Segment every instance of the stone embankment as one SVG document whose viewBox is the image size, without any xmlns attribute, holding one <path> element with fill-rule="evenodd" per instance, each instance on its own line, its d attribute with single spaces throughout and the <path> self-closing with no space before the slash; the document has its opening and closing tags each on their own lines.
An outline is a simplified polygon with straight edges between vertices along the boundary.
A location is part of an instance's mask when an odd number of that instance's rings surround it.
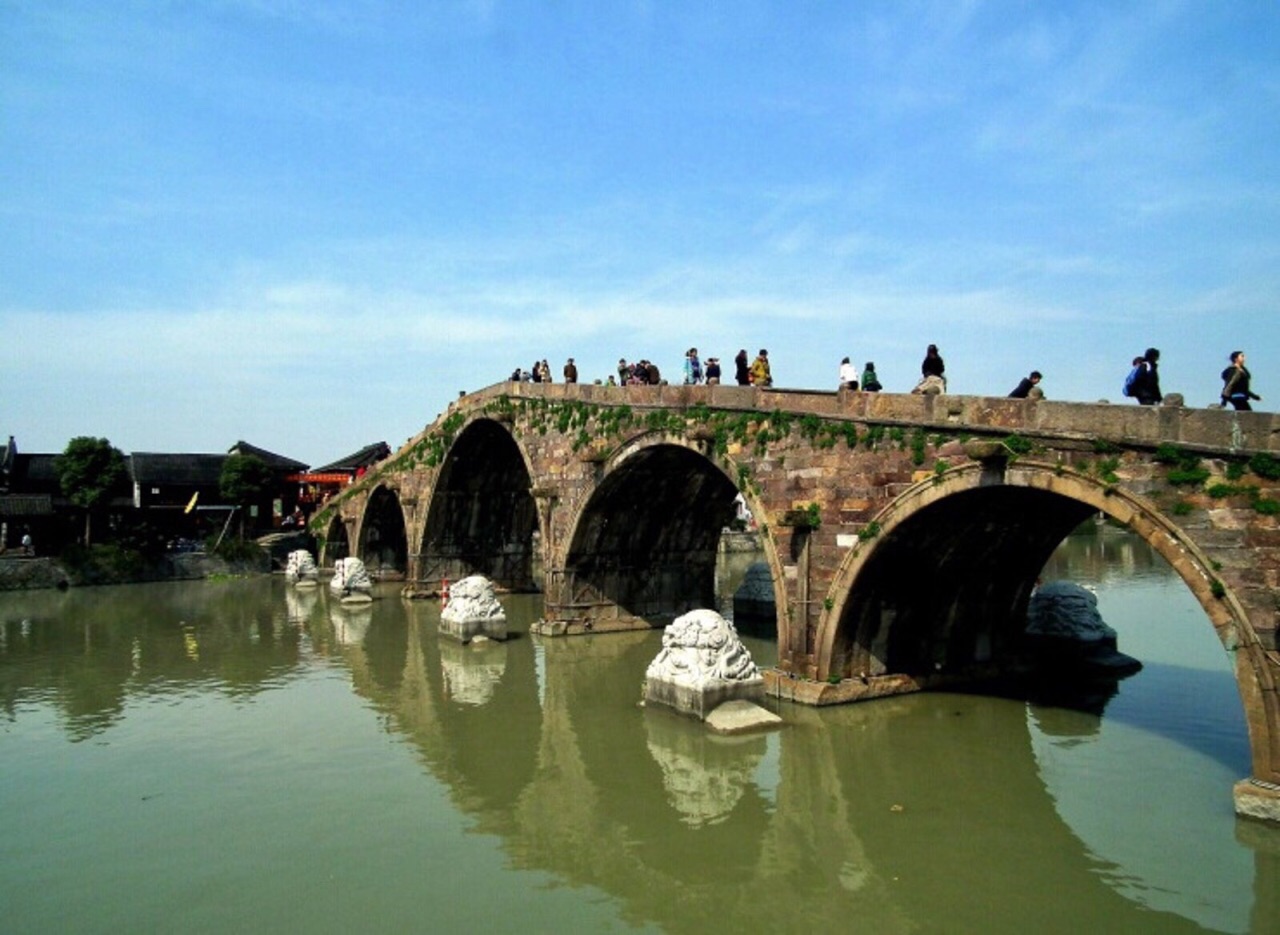
<svg viewBox="0 0 1280 935">
<path fill-rule="evenodd" d="M 69 587 L 122 584 L 172 580 L 194 580 L 222 575 L 233 576 L 268 573 L 271 569 L 270 558 L 265 552 L 260 559 L 251 561 L 227 561 L 217 556 L 204 553 L 184 553 L 166 556 L 154 562 L 113 564 L 106 562 L 89 562 L 73 569 L 51 557 L 18 557 L 0 556 L 0 591 L 36 589 L 64 589 Z"/>
</svg>

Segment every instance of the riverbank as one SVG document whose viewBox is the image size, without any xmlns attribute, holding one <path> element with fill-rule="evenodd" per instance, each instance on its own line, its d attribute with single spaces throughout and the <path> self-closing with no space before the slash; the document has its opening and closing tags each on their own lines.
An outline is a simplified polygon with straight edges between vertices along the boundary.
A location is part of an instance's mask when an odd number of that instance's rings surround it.
<svg viewBox="0 0 1280 935">
<path fill-rule="evenodd" d="M 172 580 L 193 580 L 224 575 L 266 574 L 271 571 L 271 557 L 264 551 L 258 557 L 229 560 L 209 553 L 185 553 L 169 555 L 149 562 L 135 553 L 115 552 L 96 556 L 73 566 L 52 557 L 20 557 L 0 556 L 0 591 L 55 589 L 64 590 L 71 587 L 124 584 Z"/>
</svg>

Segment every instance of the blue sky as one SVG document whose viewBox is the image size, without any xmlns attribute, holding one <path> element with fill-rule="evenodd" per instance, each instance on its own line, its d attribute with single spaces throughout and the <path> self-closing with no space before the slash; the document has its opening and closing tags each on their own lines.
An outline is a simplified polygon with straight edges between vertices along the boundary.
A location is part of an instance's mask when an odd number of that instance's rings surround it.
<svg viewBox="0 0 1280 935">
<path fill-rule="evenodd" d="M 874 359 L 887 390 L 912 387 L 926 343 L 940 344 L 954 392 L 1003 395 L 1035 367 L 1050 399 L 1116 401 L 1130 359 L 1151 344 L 1161 348 L 1163 386 L 1202 406 L 1215 398 L 1228 351 L 1245 349 L 1265 409 L 1280 397 L 1280 8 L 1270 2 L 599 2 L 421 2 L 253 0 L 68 2 L 0 0 L 0 429 L 26 451 L 60 451 L 73 435 L 105 436 L 125 451 L 223 451 L 239 438 L 316 465 L 381 439 L 395 447 L 429 423 L 460 390 L 481 388 L 545 356 L 556 373 L 574 355 L 585 380 L 608 374 L 620 356 L 652 359 L 674 376 L 689 345 L 729 361 L 739 348 L 768 347 L 778 385 L 834 389 L 839 358 Z"/>
</svg>

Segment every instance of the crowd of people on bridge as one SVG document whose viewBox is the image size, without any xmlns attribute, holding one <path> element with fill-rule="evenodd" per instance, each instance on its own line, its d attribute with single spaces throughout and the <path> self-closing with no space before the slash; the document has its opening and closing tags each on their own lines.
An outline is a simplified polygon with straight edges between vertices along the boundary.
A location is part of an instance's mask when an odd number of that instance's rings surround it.
<svg viewBox="0 0 1280 935">
<path fill-rule="evenodd" d="M 1143 354 L 1133 358 L 1130 369 L 1122 384 L 1122 394 L 1145 406 L 1160 405 L 1164 398 L 1160 386 L 1159 368 L 1160 350 L 1149 347 Z M 1245 364 L 1245 352 L 1237 350 L 1229 354 L 1229 364 L 1222 372 L 1223 387 L 1216 408 L 1229 406 L 1237 410 L 1251 410 L 1250 402 L 1262 399 L 1251 389 L 1251 375 Z M 593 383 L 614 386 L 665 385 L 657 364 L 643 357 L 630 361 L 624 357 L 619 359 L 615 373 Z M 772 387 L 773 380 L 768 350 L 762 347 L 752 360 L 744 347 L 734 358 L 733 381 L 740 386 Z M 695 346 L 685 352 L 681 376 L 683 385 L 718 385 L 723 381 L 720 358 L 711 355 L 704 360 Z M 945 362 L 937 344 L 928 344 L 920 368 L 920 378 L 911 393 L 933 395 L 948 392 Z M 861 373 L 846 355 L 838 366 L 837 387 L 842 392 L 878 392 L 883 389 L 873 361 L 866 361 Z M 1019 399 L 1044 399 L 1041 381 L 1045 378 L 1039 370 L 1031 370 L 1007 396 Z M 541 358 L 528 369 L 515 368 L 509 379 L 516 382 L 551 383 L 553 379 L 548 361 Z M 577 383 L 579 376 L 575 360 L 569 357 L 561 372 L 566 383 Z"/>
</svg>

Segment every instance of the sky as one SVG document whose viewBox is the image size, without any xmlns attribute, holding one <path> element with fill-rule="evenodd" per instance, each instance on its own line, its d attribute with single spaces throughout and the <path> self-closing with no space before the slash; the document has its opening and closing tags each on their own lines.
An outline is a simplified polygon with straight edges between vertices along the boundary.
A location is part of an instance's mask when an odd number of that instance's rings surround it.
<svg viewBox="0 0 1280 935">
<path fill-rule="evenodd" d="M 1116 401 L 1133 356 L 1158 346 L 1163 388 L 1200 407 L 1216 400 L 1229 351 L 1245 349 L 1262 409 L 1280 398 L 1280 7 L 1273 2 L 1123 2 L 551 0 L 394 3 L 378 0 L 0 0 L 0 435 L 15 435 L 19 452 L 60 452 L 75 435 L 106 437 L 124 451 L 221 452 L 242 440 L 316 466 L 383 439 L 396 449 L 457 398 L 547 358 L 556 377 L 572 355 L 584 382 L 609 375 L 620 357 L 649 359 L 677 378 L 688 346 L 729 363 L 739 349 L 768 348 L 777 386 L 834 390 L 840 358 L 875 362 L 886 391 L 910 390 L 928 342 L 940 345 L 952 393 L 1005 395 L 1033 368 L 1050 400 Z"/>
</svg>

